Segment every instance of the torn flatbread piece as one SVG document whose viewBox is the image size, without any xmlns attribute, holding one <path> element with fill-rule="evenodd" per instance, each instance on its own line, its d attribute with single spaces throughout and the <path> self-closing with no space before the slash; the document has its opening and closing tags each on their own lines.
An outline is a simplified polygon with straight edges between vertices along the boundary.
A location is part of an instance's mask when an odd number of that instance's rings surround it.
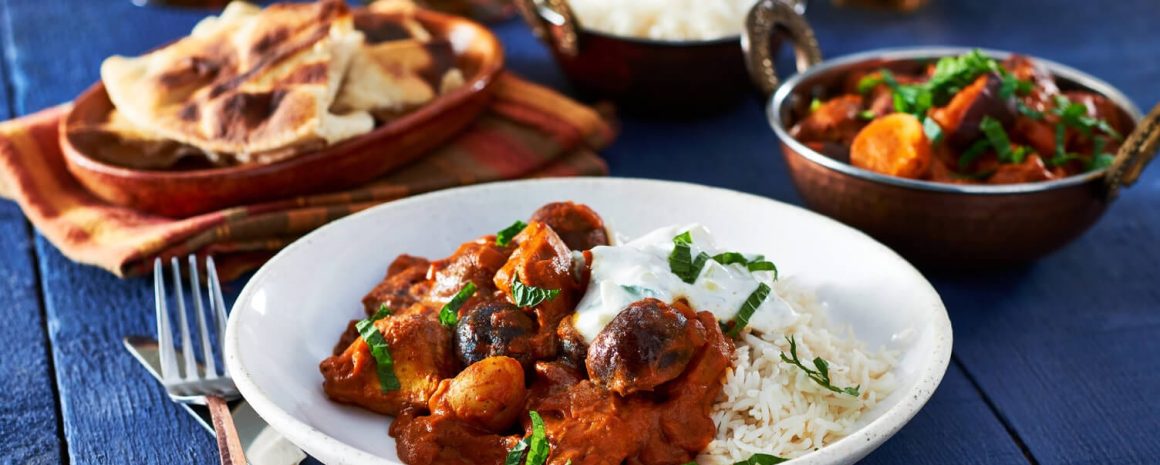
<svg viewBox="0 0 1160 465">
<path fill-rule="evenodd" d="M 156 51 L 134 58 L 112 56 L 102 64 L 101 77 L 115 106 L 132 124 L 158 135 L 212 153 L 234 154 L 238 162 L 267 162 L 263 154 L 300 153 L 299 146 L 315 148 L 369 132 L 374 121 L 366 110 L 337 114 L 330 111 L 353 56 L 362 45 L 364 36 L 354 28 L 351 12 L 342 0 L 324 0 L 307 4 L 276 4 L 264 9 L 234 3 L 218 17 L 202 21 L 189 36 Z"/>
</svg>

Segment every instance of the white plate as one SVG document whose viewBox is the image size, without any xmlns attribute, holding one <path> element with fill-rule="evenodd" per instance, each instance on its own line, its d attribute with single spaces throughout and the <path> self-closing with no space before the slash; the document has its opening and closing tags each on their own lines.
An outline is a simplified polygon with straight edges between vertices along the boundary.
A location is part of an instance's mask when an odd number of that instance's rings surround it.
<svg viewBox="0 0 1160 465">
<path fill-rule="evenodd" d="M 361 297 L 381 279 L 389 262 L 403 252 L 437 259 L 451 254 L 459 243 L 499 230 L 550 201 L 572 200 L 592 206 L 615 232 L 633 236 L 667 224 L 700 222 L 712 230 L 723 247 L 763 254 L 776 262 L 784 277 L 792 275 L 817 288 L 819 298 L 836 323 L 852 325 L 857 336 L 873 347 L 883 345 L 901 351 L 896 392 L 862 418 L 859 430 L 836 443 L 792 461 L 796 464 L 846 464 L 859 460 L 899 430 L 924 405 L 941 381 L 949 360 L 952 343 L 951 326 L 943 304 L 931 285 L 901 257 L 862 233 L 809 211 L 757 196 L 690 184 L 643 180 L 590 178 L 508 182 L 448 190 L 392 202 L 332 223 L 293 243 L 264 266 L 249 282 L 234 305 L 226 333 L 226 363 L 242 394 L 269 424 L 314 457 L 328 464 L 398 463 L 394 441 L 387 434 L 389 418 L 331 402 L 324 396 L 318 363 L 327 356 L 350 319 L 362 317 Z"/>
</svg>

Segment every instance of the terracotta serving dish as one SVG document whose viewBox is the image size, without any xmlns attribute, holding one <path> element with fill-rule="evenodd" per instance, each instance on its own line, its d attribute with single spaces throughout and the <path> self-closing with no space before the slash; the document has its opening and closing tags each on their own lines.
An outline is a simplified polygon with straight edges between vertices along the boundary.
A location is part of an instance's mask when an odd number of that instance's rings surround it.
<svg viewBox="0 0 1160 465">
<path fill-rule="evenodd" d="M 367 134 L 323 149 L 271 164 L 188 170 L 148 171 L 114 166 L 89 155 L 93 150 L 68 135 L 70 128 L 102 121 L 113 107 L 103 85 L 98 82 L 78 97 L 71 112 L 62 122 L 61 143 L 68 169 L 87 189 L 108 202 L 170 217 L 184 217 L 228 207 L 344 188 L 366 182 L 392 169 L 414 160 L 439 145 L 472 122 L 490 101 L 493 82 L 503 66 L 502 48 L 495 36 L 483 26 L 463 18 L 420 10 L 414 16 L 433 36 L 450 40 L 457 55 L 457 67 L 464 73 L 466 84 L 414 111 L 384 125 Z"/>
<path fill-rule="evenodd" d="M 614 100 L 621 108 L 637 113 L 694 115 L 729 107 L 753 92 L 747 77 L 740 35 L 711 40 L 693 41 L 661 41 L 613 35 L 585 28 L 575 17 L 566 0 L 516 0 L 517 4 L 531 28 L 549 47 L 555 59 L 573 86 L 588 98 L 606 98 Z M 804 10 L 804 1 L 798 8 Z"/>
<path fill-rule="evenodd" d="M 1136 125 L 1135 131 L 1127 137 L 1111 168 L 1047 182 L 1001 185 L 957 185 L 893 177 L 855 167 L 812 150 L 788 135 L 788 130 L 807 110 L 813 96 L 827 97 L 826 90 L 838 88 L 847 73 L 876 68 L 915 69 L 940 57 L 963 54 L 970 49 L 952 48 L 909 48 L 873 51 L 822 62 L 778 85 L 771 68 L 761 69 L 762 55 L 753 49 L 752 71 L 767 89 L 776 88 L 767 106 L 768 121 L 779 139 L 796 188 L 810 208 L 867 232 L 911 259 L 933 265 L 950 267 L 1006 264 L 1031 260 L 1052 252 L 1079 236 L 1098 220 L 1121 187 L 1131 184 L 1155 154 L 1160 133 L 1160 105 L 1145 120 L 1129 99 L 1108 84 L 1082 72 L 1048 60 L 1032 57 L 1052 72 L 1061 90 L 1086 89 L 1109 97 Z M 798 55 L 818 55 L 811 33 L 800 30 L 798 46 L 815 50 Z M 1001 60 L 1009 56 L 1008 52 L 983 50 L 985 54 Z M 751 27 L 752 40 L 760 43 L 762 30 Z M 781 20 L 774 14 L 771 18 L 775 23 Z"/>
</svg>

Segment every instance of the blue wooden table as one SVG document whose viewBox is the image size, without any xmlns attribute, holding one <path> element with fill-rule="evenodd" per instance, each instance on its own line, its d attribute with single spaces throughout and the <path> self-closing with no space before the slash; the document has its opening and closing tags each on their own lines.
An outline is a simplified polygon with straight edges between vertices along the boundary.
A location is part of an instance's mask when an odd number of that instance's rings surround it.
<svg viewBox="0 0 1160 465">
<path fill-rule="evenodd" d="M 954 356 L 943 384 L 917 418 L 865 461 L 869 463 L 961 464 L 1034 463 L 1160 463 L 1160 245 L 1160 169 L 1152 169 L 1110 209 L 1100 223 L 1076 242 L 1049 257 L 1023 267 L 964 274 L 928 274 L 949 308 L 955 331 Z M 0 461 L 7 463 L 213 463 L 217 455 L 211 438 L 172 402 L 120 345 L 122 335 L 152 333 L 151 284 L 143 279 L 122 281 L 99 269 L 73 264 L 27 225 L 16 205 L 0 201 L 0 339 L 7 347 L 0 359 Z M 911 16 L 834 7 L 828 1 L 814 0 L 808 16 L 828 57 L 882 47 L 925 44 L 976 46 L 1019 51 L 1062 62 L 1106 79 L 1146 110 L 1160 100 L 1160 5 L 1156 0 L 991 2 L 938 0 Z M 136 54 L 187 33 L 203 12 L 132 7 L 129 0 L 0 0 L 0 117 L 20 116 L 72 98 L 97 78 L 99 64 L 108 54 Z M 605 153 L 614 175 L 684 180 L 735 189 L 799 203 L 756 98 L 724 113 L 694 121 L 668 122 L 625 117 L 621 139 Z M 494 26 L 506 47 L 509 67 L 529 78 L 568 91 L 560 73 L 523 24 L 513 21 Z M 244 282 L 230 283 L 235 292 Z"/>
</svg>

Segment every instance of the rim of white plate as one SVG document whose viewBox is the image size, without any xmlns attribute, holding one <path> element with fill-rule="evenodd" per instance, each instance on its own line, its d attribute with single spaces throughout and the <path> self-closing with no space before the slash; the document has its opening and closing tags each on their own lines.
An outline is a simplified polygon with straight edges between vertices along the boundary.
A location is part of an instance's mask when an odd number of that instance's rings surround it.
<svg viewBox="0 0 1160 465">
<path fill-rule="evenodd" d="M 877 418 L 836 442 L 785 463 L 796 465 L 851 463 L 867 455 L 896 433 L 918 413 L 939 386 L 949 364 L 953 342 L 952 326 L 944 304 L 933 287 L 917 269 L 894 251 L 862 232 L 832 219 L 800 207 L 764 197 L 733 190 L 683 182 L 633 178 L 554 178 L 496 182 L 442 190 L 385 203 L 351 215 L 325 225 L 295 241 L 278 253 L 259 269 L 242 290 L 231 309 L 226 332 L 225 358 L 226 366 L 239 390 L 253 409 L 275 429 L 303 449 L 328 450 L 339 462 L 333 465 L 383 463 L 387 460 L 347 444 L 303 422 L 274 403 L 252 379 L 246 366 L 242 364 L 238 351 L 238 321 L 241 313 L 232 310 L 252 298 L 253 292 L 282 258 L 337 230 L 341 223 L 365 216 L 376 215 L 378 211 L 415 203 L 434 202 L 444 197 L 460 195 L 467 190 L 482 195 L 488 191 L 510 189 L 533 184 L 541 185 L 582 186 L 597 188 L 601 185 L 622 184 L 649 184 L 676 189 L 696 189 L 756 201 L 774 203 L 854 233 L 882 252 L 897 259 L 905 273 L 911 274 L 938 303 L 932 324 L 934 330 L 934 352 L 929 362 L 919 370 L 916 381 L 900 400 Z"/>
</svg>

